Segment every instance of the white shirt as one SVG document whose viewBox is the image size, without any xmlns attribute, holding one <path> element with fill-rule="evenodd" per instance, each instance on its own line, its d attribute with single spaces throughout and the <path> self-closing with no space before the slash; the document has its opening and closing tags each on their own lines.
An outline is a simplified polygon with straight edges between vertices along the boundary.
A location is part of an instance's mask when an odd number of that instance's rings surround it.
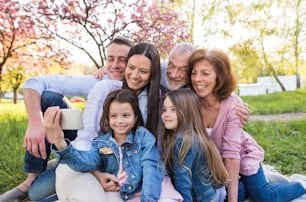
<svg viewBox="0 0 306 202">
<path fill-rule="evenodd" d="M 68 96 L 87 96 L 90 91 L 94 85 L 100 81 L 92 75 L 80 76 L 55 75 L 47 75 L 49 76 L 44 76 L 32 77 L 26 80 L 23 86 L 23 88 L 29 88 L 34 90 L 41 94 L 42 94 L 42 92 L 46 90 L 56 92 L 63 95 Z"/>
<path fill-rule="evenodd" d="M 210 137 L 212 130 L 212 128 L 206 128 L 207 133 Z"/>
</svg>

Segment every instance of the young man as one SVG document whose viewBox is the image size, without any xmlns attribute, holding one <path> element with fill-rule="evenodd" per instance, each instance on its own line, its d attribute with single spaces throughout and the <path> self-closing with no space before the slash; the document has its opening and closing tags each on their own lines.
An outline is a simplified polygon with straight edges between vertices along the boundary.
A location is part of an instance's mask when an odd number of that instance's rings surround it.
<svg viewBox="0 0 306 202">
<path fill-rule="evenodd" d="M 63 108 L 67 108 L 67 104 L 63 100 L 63 95 L 70 96 L 86 96 L 94 85 L 100 80 L 93 75 L 83 76 L 50 75 L 50 76 L 33 77 L 27 80 L 24 85 L 24 98 L 28 116 L 28 124 L 25 135 L 24 146 L 26 150 L 24 161 L 25 162 L 23 171 L 28 173 L 28 175 L 24 182 L 23 182 L 13 189 L 8 191 L 0 196 L 0 202 L 10 201 L 14 201 L 18 199 L 23 199 L 27 197 L 30 186 L 37 176 L 46 169 L 47 163 L 50 153 L 50 143 L 46 139 L 46 131 L 43 125 L 43 113 L 47 107 L 57 105 Z M 133 45 L 129 40 L 122 38 L 115 38 L 110 44 L 107 50 L 106 66 L 104 71 L 106 75 L 104 79 L 122 80 L 126 64 L 126 60 L 129 50 Z M 40 187 L 43 192 L 42 195 L 54 192 L 54 178 L 52 183 L 51 181 L 47 187 Z M 65 135 L 69 139 L 74 139 L 76 135 L 76 131 L 65 131 Z M 40 198 L 34 194 L 33 198 Z M 47 177 L 55 178 L 54 177 L 53 173 L 52 175 Z M 31 89 L 27 87 L 31 85 Z M 40 191 L 34 192 L 39 193 Z"/>
</svg>

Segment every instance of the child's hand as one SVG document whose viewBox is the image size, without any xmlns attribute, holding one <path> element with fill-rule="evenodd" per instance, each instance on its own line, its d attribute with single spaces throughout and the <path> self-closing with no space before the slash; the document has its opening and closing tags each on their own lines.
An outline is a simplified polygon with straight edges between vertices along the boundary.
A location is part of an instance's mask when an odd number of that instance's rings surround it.
<svg viewBox="0 0 306 202">
<path fill-rule="evenodd" d="M 98 171 L 93 171 L 93 173 L 100 183 L 103 188 L 105 192 L 112 191 L 119 191 L 120 189 L 120 185 L 119 185 L 117 177 L 111 174 Z"/>
<path fill-rule="evenodd" d="M 54 143 L 54 144 L 58 150 L 59 150 L 63 149 L 67 147 L 67 144 L 64 139 L 64 135 L 62 129 L 60 125 L 60 109 L 57 105 L 56 107 L 49 107 L 44 114 L 44 126 L 46 129 L 47 133 L 47 137 L 49 141 L 49 142 Z"/>
</svg>

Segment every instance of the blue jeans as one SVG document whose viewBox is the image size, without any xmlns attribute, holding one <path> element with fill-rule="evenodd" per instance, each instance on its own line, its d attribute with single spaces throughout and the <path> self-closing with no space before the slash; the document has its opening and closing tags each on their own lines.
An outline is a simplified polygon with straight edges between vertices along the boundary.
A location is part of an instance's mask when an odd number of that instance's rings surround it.
<svg viewBox="0 0 306 202">
<path fill-rule="evenodd" d="M 55 193 L 55 169 L 46 170 L 47 164 L 51 151 L 50 147 L 50 143 L 45 139 L 46 147 L 47 159 L 37 158 L 32 155 L 27 151 L 26 151 L 24 159 L 24 166 L 23 171 L 29 173 L 27 172 L 36 173 L 41 173 L 35 180 L 32 184 L 29 191 L 29 197 L 33 200 L 38 201 L 46 198 L 51 195 Z M 41 107 L 43 114 L 48 107 L 54 106 L 58 106 L 61 108 L 67 108 L 67 103 L 65 103 L 63 99 L 63 95 L 54 92 L 48 91 L 44 91 L 41 97 Z M 65 137 L 71 140 L 75 139 L 76 135 L 76 130 L 64 130 Z"/>
<path fill-rule="evenodd" d="M 243 181 L 239 180 L 238 185 L 238 202 L 243 202 L 248 198 L 248 194 L 245 186 L 242 182 Z M 228 195 L 226 195 L 226 197 L 224 201 L 227 202 L 228 200 Z"/>
<path fill-rule="evenodd" d="M 241 176 L 241 179 L 247 190 L 248 194 L 253 201 L 256 202 L 287 202 L 297 198 L 302 195 L 305 194 L 306 191 L 300 183 L 296 182 L 288 182 L 272 183 L 268 183 L 264 174 L 262 167 L 260 165 L 260 167 L 257 173 L 253 175 L 249 176 Z"/>
<path fill-rule="evenodd" d="M 245 186 L 241 180 L 239 180 L 238 189 L 238 202 L 244 202 L 248 197 L 248 195 L 247 190 Z"/>
<path fill-rule="evenodd" d="M 29 194 L 30 199 L 34 201 L 47 202 L 52 202 L 58 200 L 56 195 L 53 194 L 57 193 L 56 192 L 55 187 L 55 171 L 56 167 L 43 171 L 40 175 L 39 175 L 31 185 L 30 187 Z M 50 196 L 53 195 L 54 195 L 54 196 Z"/>
</svg>

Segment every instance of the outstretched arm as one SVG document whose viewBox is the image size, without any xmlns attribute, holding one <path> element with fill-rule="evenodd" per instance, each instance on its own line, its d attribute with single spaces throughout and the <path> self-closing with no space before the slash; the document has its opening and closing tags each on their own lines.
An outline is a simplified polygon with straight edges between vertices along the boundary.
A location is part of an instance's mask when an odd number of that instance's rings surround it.
<svg viewBox="0 0 306 202">
<path fill-rule="evenodd" d="M 54 144 L 58 150 L 62 150 L 66 148 L 68 146 L 65 140 L 64 139 L 64 134 L 60 125 L 60 118 L 61 112 L 60 114 L 60 109 L 57 105 L 56 107 L 49 107 L 46 111 L 44 117 L 44 127 L 45 127 L 47 132 L 47 136 L 50 142 Z"/>
<path fill-rule="evenodd" d="M 41 95 L 44 91 L 49 90 L 56 92 L 63 95 L 87 95 L 90 90 L 94 84 L 98 82 L 92 75 L 86 76 L 75 76 L 53 75 L 45 76 L 32 77 L 26 80 L 23 86 L 24 91 L 24 95 L 25 105 L 27 111 L 28 117 L 28 123 L 27 128 L 25 133 L 24 144 L 25 149 L 30 153 L 36 157 L 45 159 L 47 157 L 46 153 L 45 142 L 46 134 L 46 130 L 43 125 L 43 114 L 41 110 Z M 82 83 L 82 85 L 78 84 Z"/>
</svg>

